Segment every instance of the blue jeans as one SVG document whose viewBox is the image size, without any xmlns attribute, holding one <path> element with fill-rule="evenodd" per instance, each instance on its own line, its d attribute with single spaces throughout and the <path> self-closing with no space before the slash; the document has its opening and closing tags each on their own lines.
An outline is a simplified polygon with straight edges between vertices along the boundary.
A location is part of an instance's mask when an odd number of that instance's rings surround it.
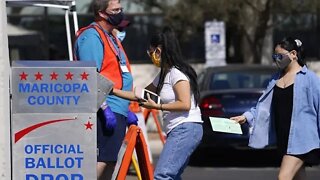
<svg viewBox="0 0 320 180">
<path fill-rule="evenodd" d="M 154 174 L 154 180 L 177 180 L 181 179 L 181 175 L 183 171 L 188 164 L 189 159 L 191 155 L 196 148 L 199 144 L 202 138 L 203 133 L 202 124 L 198 123 L 183 123 L 174 128 L 168 135 L 163 149 L 160 155 Z"/>
</svg>

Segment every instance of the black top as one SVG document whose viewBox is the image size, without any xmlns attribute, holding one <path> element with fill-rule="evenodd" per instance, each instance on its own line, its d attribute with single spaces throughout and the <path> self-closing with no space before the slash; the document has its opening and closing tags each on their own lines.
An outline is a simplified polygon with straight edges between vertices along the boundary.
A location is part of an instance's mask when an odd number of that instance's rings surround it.
<svg viewBox="0 0 320 180">
<path fill-rule="evenodd" d="M 273 97 L 272 101 L 272 105 L 274 114 L 274 123 L 276 132 L 277 144 L 278 149 L 282 156 L 287 154 L 288 141 L 291 123 L 292 112 L 293 104 L 293 94 L 294 84 L 291 85 L 285 88 L 281 88 L 277 86 L 274 87 Z M 320 149 L 314 149 L 306 154 L 292 155 L 304 161 L 305 165 L 308 166 L 319 165 L 320 163 Z"/>
<path fill-rule="evenodd" d="M 289 133 L 290 129 L 292 113 L 293 101 L 293 89 L 294 85 L 293 84 L 285 88 L 281 88 L 276 85 L 274 88 L 272 103 L 273 110 L 274 114 L 275 126 L 277 140 L 277 144 L 278 148 L 279 149 L 281 154 L 286 154 L 288 142 Z"/>
</svg>

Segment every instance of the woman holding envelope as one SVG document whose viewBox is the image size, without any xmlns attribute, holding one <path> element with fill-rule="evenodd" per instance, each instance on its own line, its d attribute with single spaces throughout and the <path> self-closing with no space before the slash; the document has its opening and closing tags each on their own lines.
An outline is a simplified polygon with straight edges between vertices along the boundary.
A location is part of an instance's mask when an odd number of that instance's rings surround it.
<svg viewBox="0 0 320 180">
<path fill-rule="evenodd" d="M 308 70 L 301 57 L 302 42 L 300 40 L 291 38 L 286 38 L 275 45 L 275 52 L 272 57 L 280 71 L 275 74 L 264 92 L 258 101 L 257 105 L 240 116 L 233 117 L 229 118 L 236 121 L 241 124 L 247 122 L 252 128 L 252 132 L 250 133 L 249 146 L 256 148 L 262 148 L 272 143 L 276 143 L 279 151 L 283 157 L 278 177 L 279 180 L 306 179 L 305 166 L 319 165 L 320 161 L 320 82 L 316 74 Z"/>
</svg>

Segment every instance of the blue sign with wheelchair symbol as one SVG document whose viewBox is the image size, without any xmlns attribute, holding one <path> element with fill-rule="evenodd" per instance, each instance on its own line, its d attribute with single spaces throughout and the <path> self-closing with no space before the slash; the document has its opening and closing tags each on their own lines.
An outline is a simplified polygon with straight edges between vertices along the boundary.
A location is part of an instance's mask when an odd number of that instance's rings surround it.
<svg viewBox="0 0 320 180">
<path fill-rule="evenodd" d="M 211 37 L 211 42 L 212 44 L 216 44 L 220 43 L 220 34 L 212 34 Z"/>
</svg>

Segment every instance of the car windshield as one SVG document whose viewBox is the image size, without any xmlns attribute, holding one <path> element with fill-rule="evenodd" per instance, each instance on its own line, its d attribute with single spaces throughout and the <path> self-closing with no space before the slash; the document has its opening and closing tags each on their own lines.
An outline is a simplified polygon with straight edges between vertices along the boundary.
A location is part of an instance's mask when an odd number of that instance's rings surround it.
<svg viewBox="0 0 320 180">
<path fill-rule="evenodd" d="M 249 70 L 251 71 L 235 71 L 229 72 L 213 73 L 210 82 L 210 87 L 209 85 L 210 90 L 233 89 L 256 88 L 266 88 L 270 79 L 271 79 L 272 73 L 273 72 L 261 71 L 255 71 Z"/>
</svg>

